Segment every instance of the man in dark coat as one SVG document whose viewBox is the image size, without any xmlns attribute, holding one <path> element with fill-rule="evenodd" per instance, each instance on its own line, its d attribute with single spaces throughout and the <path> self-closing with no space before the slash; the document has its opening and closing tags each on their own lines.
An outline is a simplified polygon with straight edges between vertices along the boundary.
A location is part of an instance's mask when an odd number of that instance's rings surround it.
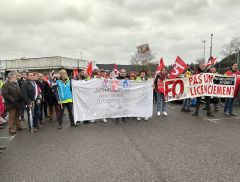
<svg viewBox="0 0 240 182">
<path fill-rule="evenodd" d="M 2 90 L 2 94 L 5 100 L 6 106 L 9 112 L 9 121 L 8 119 L 9 132 L 12 134 L 16 133 L 16 130 L 13 128 L 15 124 L 16 125 L 16 129 L 19 130 L 26 129 L 22 127 L 19 120 L 20 114 L 20 109 L 22 102 L 22 96 L 20 88 L 17 82 L 17 77 L 15 72 L 10 72 L 8 75 L 8 80 L 3 86 Z"/>
</svg>

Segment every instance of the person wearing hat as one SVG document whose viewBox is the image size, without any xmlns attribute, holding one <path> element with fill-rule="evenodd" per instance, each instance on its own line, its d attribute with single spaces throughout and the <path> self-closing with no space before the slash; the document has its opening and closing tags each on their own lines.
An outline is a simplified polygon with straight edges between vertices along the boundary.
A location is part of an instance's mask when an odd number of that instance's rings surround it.
<svg viewBox="0 0 240 182">
<path fill-rule="evenodd" d="M 133 72 L 130 72 L 129 76 L 129 80 L 136 80 L 137 76 L 135 72 L 131 71 Z"/>
</svg>

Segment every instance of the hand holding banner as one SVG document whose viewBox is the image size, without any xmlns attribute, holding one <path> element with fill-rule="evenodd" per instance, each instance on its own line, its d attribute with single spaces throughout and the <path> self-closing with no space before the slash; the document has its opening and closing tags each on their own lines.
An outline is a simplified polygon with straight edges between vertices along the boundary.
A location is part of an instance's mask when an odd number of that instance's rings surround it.
<svg viewBox="0 0 240 182">
<path fill-rule="evenodd" d="M 185 71 L 188 67 L 188 65 L 178 56 L 177 56 L 175 64 L 171 72 L 170 73 L 169 78 L 172 79 L 177 77 Z"/>
</svg>

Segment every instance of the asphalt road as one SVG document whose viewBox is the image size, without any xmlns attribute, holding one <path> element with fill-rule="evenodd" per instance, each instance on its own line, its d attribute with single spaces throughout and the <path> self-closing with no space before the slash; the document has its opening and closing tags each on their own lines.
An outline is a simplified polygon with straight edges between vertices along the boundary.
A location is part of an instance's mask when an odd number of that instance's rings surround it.
<svg viewBox="0 0 240 182">
<path fill-rule="evenodd" d="M 112 120 L 107 123 L 99 122 L 92 124 L 83 124 L 76 128 L 70 127 L 67 117 L 62 130 L 57 130 L 57 122 L 51 123 L 46 122 L 44 127 L 37 133 L 32 134 L 27 131 L 18 132 L 13 138 L 8 134 L 7 129 L 0 131 L 0 145 L 6 145 L 7 149 L 0 155 L 0 182 L 66 182 L 70 181 L 97 182 L 136 182 L 141 181 L 152 182 L 240 182 L 240 117 L 225 117 L 222 111 L 214 112 L 216 118 L 210 118 L 206 116 L 206 111 L 201 111 L 200 117 L 194 117 L 187 113 L 180 112 L 180 105 L 174 104 L 168 104 L 168 110 L 169 116 L 154 116 L 150 121 L 136 121 L 136 119 L 128 119 L 126 123 L 115 124 Z M 240 107 L 236 106 L 235 113 L 240 113 Z"/>
</svg>

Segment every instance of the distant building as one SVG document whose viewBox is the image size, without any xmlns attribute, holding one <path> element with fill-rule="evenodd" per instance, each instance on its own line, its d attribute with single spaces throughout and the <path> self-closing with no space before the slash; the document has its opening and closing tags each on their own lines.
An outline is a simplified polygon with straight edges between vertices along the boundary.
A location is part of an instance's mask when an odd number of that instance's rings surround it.
<svg viewBox="0 0 240 182">
<path fill-rule="evenodd" d="M 9 60 L 1 60 L 0 63 L 0 68 L 1 72 L 6 74 L 7 73 L 11 71 L 24 71 L 22 70 L 29 71 L 35 71 L 44 73 L 49 72 L 53 70 L 57 70 L 64 69 L 71 71 L 75 68 L 84 68 L 86 67 L 88 62 L 84 60 L 69 58 L 59 56 L 55 56 L 53 57 L 49 57 L 29 58 L 25 58 Z"/>
</svg>

